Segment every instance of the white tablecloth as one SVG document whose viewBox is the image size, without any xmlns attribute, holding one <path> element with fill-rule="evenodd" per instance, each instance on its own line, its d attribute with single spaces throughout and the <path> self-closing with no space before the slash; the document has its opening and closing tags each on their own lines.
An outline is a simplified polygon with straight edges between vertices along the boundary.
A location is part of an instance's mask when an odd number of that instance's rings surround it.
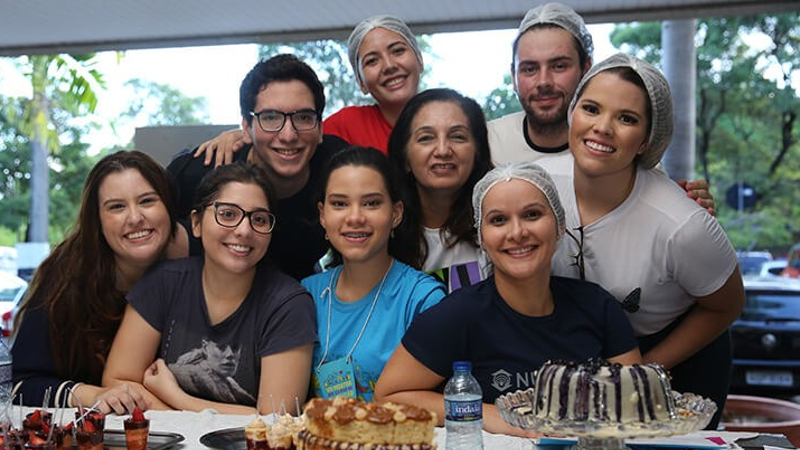
<svg viewBox="0 0 800 450">
<path fill-rule="evenodd" d="M 181 434 L 186 439 L 172 448 L 177 449 L 205 449 L 199 440 L 204 434 L 221 429 L 243 427 L 256 416 L 218 414 L 210 409 L 200 412 L 168 411 L 148 411 L 144 414 L 150 419 L 150 431 L 160 431 Z M 502 435 L 497 435 L 484 432 L 484 450 L 532 450 L 536 448 L 532 440 Z M 123 430 L 123 420 L 128 416 L 107 415 L 105 428 Z M 742 437 L 754 436 L 755 433 L 712 432 L 713 435 L 723 437 L 728 443 Z M 19 426 L 20 418 L 35 409 L 14 407 L 11 416 L 14 425 Z M 437 428 L 435 434 L 435 442 L 440 450 L 445 450 L 445 432 L 443 428 Z M 62 416 L 64 423 L 73 416 L 75 409 L 67 409 L 62 415 L 60 410 L 53 411 L 55 420 Z"/>
</svg>

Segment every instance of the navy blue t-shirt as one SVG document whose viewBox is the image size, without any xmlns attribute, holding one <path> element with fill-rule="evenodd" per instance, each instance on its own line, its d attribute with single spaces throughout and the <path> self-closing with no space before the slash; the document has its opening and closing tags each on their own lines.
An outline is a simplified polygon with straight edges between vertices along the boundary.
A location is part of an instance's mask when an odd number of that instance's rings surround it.
<svg viewBox="0 0 800 450">
<path fill-rule="evenodd" d="M 611 358 L 636 348 L 637 344 L 632 328 L 620 305 L 612 295 L 596 284 L 580 280 L 553 276 L 549 282 L 555 305 L 553 314 L 540 317 L 526 316 L 514 310 L 499 296 L 493 276 L 473 286 L 461 288 L 448 296 L 437 305 L 417 316 L 402 340 L 404 347 L 421 363 L 446 379 L 451 376 L 453 361 L 471 361 L 473 374 L 481 385 L 485 402 L 492 403 L 500 395 L 533 386 L 533 373 L 547 360 L 561 360 L 584 361 L 590 358 Z"/>
</svg>

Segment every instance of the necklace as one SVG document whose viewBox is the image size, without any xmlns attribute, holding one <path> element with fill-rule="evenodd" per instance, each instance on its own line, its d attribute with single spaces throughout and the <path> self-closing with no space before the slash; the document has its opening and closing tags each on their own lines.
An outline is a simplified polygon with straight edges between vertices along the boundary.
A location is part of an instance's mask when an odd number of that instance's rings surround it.
<svg viewBox="0 0 800 450">
<path fill-rule="evenodd" d="M 317 371 L 321 367 L 326 360 L 328 354 L 330 341 L 331 320 L 332 306 L 333 301 L 332 292 L 333 279 L 337 279 L 343 267 L 339 265 L 337 273 L 332 274 L 329 282 L 329 286 L 322 291 L 321 298 L 327 292 L 329 298 L 327 314 L 327 325 L 325 347 L 322 357 L 317 367 Z M 360 341 L 370 320 L 386 279 L 394 263 L 394 259 L 392 259 L 388 268 L 382 279 L 371 304 L 367 317 L 353 345 L 345 358 L 349 359 Z"/>
</svg>

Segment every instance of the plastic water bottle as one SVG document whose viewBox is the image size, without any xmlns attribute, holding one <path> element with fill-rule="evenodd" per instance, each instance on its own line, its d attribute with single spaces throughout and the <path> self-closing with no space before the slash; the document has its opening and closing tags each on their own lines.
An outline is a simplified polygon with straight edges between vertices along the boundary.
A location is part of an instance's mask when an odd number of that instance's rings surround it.
<svg viewBox="0 0 800 450">
<path fill-rule="evenodd" d="M 444 389 L 445 408 L 446 450 L 483 450 L 482 431 L 482 390 L 477 381 L 471 373 L 471 363 L 467 361 L 458 361 L 453 364 L 454 374 L 447 383 Z"/>
</svg>

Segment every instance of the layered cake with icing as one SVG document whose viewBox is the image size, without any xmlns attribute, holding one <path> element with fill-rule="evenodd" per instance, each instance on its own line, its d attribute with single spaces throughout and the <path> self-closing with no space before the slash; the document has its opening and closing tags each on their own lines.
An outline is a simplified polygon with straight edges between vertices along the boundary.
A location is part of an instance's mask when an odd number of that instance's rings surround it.
<svg viewBox="0 0 800 450">
<path fill-rule="evenodd" d="M 437 420 L 436 414 L 424 409 L 408 405 L 388 402 L 384 403 L 365 403 L 354 399 L 336 398 L 332 400 L 315 398 L 305 406 L 306 428 L 299 433 L 296 445 L 299 450 L 354 450 L 368 448 L 379 448 L 383 450 L 432 450 L 436 448 L 433 443 L 434 431 Z"/>
<path fill-rule="evenodd" d="M 535 379 L 533 414 L 540 418 L 560 421 L 593 422 L 615 424 L 642 423 L 670 420 L 676 417 L 676 411 L 667 374 L 661 365 L 652 364 L 632 365 L 628 366 L 596 360 L 585 363 L 561 362 L 547 362 L 539 370 Z"/>
</svg>

